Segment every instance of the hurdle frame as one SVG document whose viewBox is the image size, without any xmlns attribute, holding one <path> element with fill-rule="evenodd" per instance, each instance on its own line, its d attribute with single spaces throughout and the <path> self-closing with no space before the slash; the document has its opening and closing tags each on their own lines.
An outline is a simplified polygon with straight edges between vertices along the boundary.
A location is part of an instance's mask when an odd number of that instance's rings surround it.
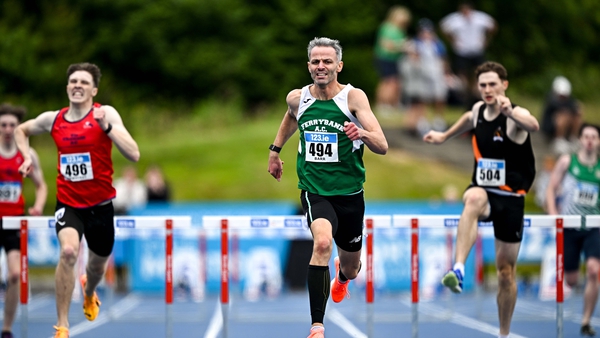
<svg viewBox="0 0 600 338">
<path fill-rule="evenodd" d="M 418 338 L 419 268 L 419 258 L 418 249 L 420 228 L 450 228 L 457 227 L 461 215 L 365 215 L 364 220 L 365 225 L 367 274 L 366 280 L 367 326 L 368 337 L 373 337 L 373 307 L 374 297 L 373 254 L 374 228 L 409 228 L 411 239 L 411 320 L 412 324 L 411 331 L 412 338 Z M 227 338 L 227 316 L 229 304 L 228 235 L 230 229 L 265 228 L 275 229 L 279 228 L 298 227 L 289 225 L 298 223 L 285 221 L 303 219 L 303 227 L 307 228 L 305 216 L 222 216 L 203 216 L 203 229 L 221 229 L 221 306 L 223 314 L 223 338 Z M 564 278 L 564 267 L 563 228 L 572 228 L 589 227 L 600 228 L 600 216 L 558 215 L 524 215 L 524 227 L 555 228 L 556 238 L 556 315 L 557 321 L 556 328 L 557 338 L 563 338 L 564 294 L 563 286 Z M 267 220 L 267 224 L 253 225 L 252 219 Z M 482 281 L 482 271 L 478 270 L 475 275 L 478 283 Z M 474 250 L 481 252 L 481 243 L 475 242 Z M 478 223 L 480 227 L 486 224 L 482 222 Z"/>
<path fill-rule="evenodd" d="M 191 216 L 115 216 L 113 221 L 115 229 L 165 229 L 165 243 L 166 247 L 165 256 L 165 298 L 166 316 L 165 323 L 166 329 L 165 334 L 167 338 L 172 338 L 172 330 L 173 322 L 172 313 L 173 291 L 172 261 L 173 238 L 173 230 L 191 228 Z M 28 239 L 28 234 L 30 229 L 38 229 L 55 228 L 55 218 L 47 216 L 4 216 L 2 219 L 4 229 L 20 230 L 21 239 L 20 240 L 21 248 L 20 261 L 21 265 L 20 280 L 21 328 L 21 337 L 27 338 L 28 334 L 27 326 L 28 320 L 29 282 Z M 138 222 L 144 223 L 143 226 L 138 226 Z"/>
</svg>

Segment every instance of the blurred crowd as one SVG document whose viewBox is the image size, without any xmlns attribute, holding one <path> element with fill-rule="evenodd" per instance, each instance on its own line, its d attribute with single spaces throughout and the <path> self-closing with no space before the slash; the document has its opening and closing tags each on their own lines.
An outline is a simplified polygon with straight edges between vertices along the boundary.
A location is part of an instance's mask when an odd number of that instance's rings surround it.
<svg viewBox="0 0 600 338">
<path fill-rule="evenodd" d="M 132 208 L 144 207 L 147 203 L 166 202 L 171 201 L 171 192 L 168 184 L 161 169 L 158 165 L 153 165 L 149 166 L 144 175 L 143 179 L 139 178 L 136 167 L 129 165 L 123 168 L 121 176 L 114 181 L 114 186 L 117 192 L 117 196 L 113 201 L 116 215 L 127 215 Z"/>
<path fill-rule="evenodd" d="M 445 16 L 439 23 L 439 30 L 450 44 L 452 55 L 448 53 L 444 43 L 437 33 L 435 23 L 427 18 L 420 18 L 416 23 L 415 36 L 409 36 L 408 31 L 412 21 L 411 11 L 402 6 L 394 6 L 389 9 L 387 17 L 378 30 L 375 48 L 375 64 L 380 79 L 376 92 L 375 111 L 381 115 L 390 115 L 402 108 L 406 110 L 405 127 L 410 134 L 418 136 L 432 129 L 440 131 L 447 127 L 444 117 L 445 108 L 448 103 L 463 106 L 468 110 L 477 99 L 477 90 L 475 84 L 474 71 L 477 66 L 486 60 L 485 51 L 491 37 L 496 30 L 496 22 L 490 15 L 474 9 L 471 3 L 460 3 L 458 10 Z M 433 118 L 429 120 L 427 112 L 430 106 L 433 111 Z"/>
<path fill-rule="evenodd" d="M 489 15 L 477 9 L 469 2 L 461 2 L 456 12 L 450 13 L 441 19 L 438 24 L 427 18 L 420 18 L 414 21 L 409 8 L 397 5 L 390 8 L 385 19 L 378 28 L 374 50 L 375 66 L 379 79 L 376 94 L 375 112 L 382 117 L 404 112 L 404 128 L 410 135 L 421 136 L 429 130 L 443 131 L 448 127 L 443 115 L 447 105 L 454 105 L 469 110 L 479 98 L 474 73 L 476 67 L 487 60 L 486 51 L 494 34 L 498 28 L 496 21 Z M 583 116 L 580 103 L 572 96 L 570 80 L 563 76 L 558 76 L 552 82 L 551 89 L 545 100 L 542 115 L 542 129 L 555 156 L 572 151 L 577 147 L 577 134 L 582 122 Z M 409 34 L 414 28 L 414 34 Z"/>
</svg>

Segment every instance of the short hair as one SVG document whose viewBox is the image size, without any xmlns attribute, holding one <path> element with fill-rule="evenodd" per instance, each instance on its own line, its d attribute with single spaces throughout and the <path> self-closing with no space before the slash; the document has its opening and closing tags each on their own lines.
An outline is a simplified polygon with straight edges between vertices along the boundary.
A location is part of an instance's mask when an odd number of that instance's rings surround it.
<svg viewBox="0 0 600 338">
<path fill-rule="evenodd" d="M 100 69 L 97 65 L 86 62 L 78 63 L 70 65 L 67 70 L 67 78 L 69 78 L 74 72 L 79 71 L 85 71 L 91 74 L 94 82 L 94 87 L 98 87 L 102 75 Z"/>
<path fill-rule="evenodd" d="M 401 22 L 403 26 L 406 26 L 411 20 L 411 13 L 406 7 L 399 5 L 395 5 L 391 7 L 390 7 L 387 13 L 386 21 L 389 22 L 396 24 L 396 22 Z"/>
<path fill-rule="evenodd" d="M 578 136 L 580 139 L 583 133 L 584 129 L 589 128 L 594 128 L 600 137 L 600 127 L 594 124 L 588 123 L 583 123 L 579 130 Z"/>
<path fill-rule="evenodd" d="M 478 66 L 475 71 L 476 76 L 477 80 L 481 74 L 484 73 L 489 72 L 493 72 L 497 73 L 500 79 L 505 81 L 508 80 L 508 75 L 507 71 L 504 66 L 503 66 L 499 63 L 491 61 L 487 61 Z"/>
<path fill-rule="evenodd" d="M 22 122 L 26 114 L 26 108 L 22 106 L 14 106 L 10 104 L 6 103 L 4 103 L 0 105 L 0 116 L 10 114 L 8 115 L 12 115 L 16 117 L 19 123 Z"/>
<path fill-rule="evenodd" d="M 474 9 L 474 3 L 471 1 L 460 1 L 459 6 L 457 7 L 462 8 L 466 7 L 470 9 Z"/>
<path fill-rule="evenodd" d="M 335 50 L 338 61 L 342 61 L 342 48 L 339 41 L 325 37 L 316 37 L 309 42 L 307 50 L 308 52 L 308 57 L 309 61 L 312 49 L 316 47 L 331 47 Z"/>
</svg>

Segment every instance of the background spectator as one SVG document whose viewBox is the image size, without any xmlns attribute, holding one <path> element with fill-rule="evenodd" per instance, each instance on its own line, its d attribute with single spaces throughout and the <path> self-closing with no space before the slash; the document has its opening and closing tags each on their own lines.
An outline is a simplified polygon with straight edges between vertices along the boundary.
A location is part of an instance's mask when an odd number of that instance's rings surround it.
<svg viewBox="0 0 600 338">
<path fill-rule="evenodd" d="M 482 63 L 486 61 L 485 54 L 485 50 L 489 42 L 491 35 L 496 31 L 497 27 L 495 20 L 489 15 L 483 12 L 474 9 L 473 5 L 469 2 L 462 2 L 459 6 L 458 11 L 445 16 L 440 23 L 441 30 L 450 42 L 454 55 L 454 71 L 462 80 L 466 85 L 463 94 L 464 103 L 470 109 L 472 105 L 479 97 L 476 87 L 474 70 Z"/>
<path fill-rule="evenodd" d="M 582 117 L 581 105 L 571 94 L 571 84 L 568 79 L 563 76 L 558 76 L 553 80 L 551 93 L 547 96 L 544 104 L 541 129 L 552 144 L 552 150 L 557 155 L 573 152 L 575 147 L 578 143 L 577 136 L 582 123 Z"/>
<path fill-rule="evenodd" d="M 534 200 L 537 206 L 543 209 L 547 212 L 546 201 L 546 192 L 550 179 L 553 170 L 556 163 L 556 159 L 553 155 L 549 154 L 543 157 L 543 165 L 540 171 L 537 172 L 533 187 L 534 196 Z M 560 201 L 561 194 L 559 189 L 556 195 L 556 204 L 559 205 Z"/>
<path fill-rule="evenodd" d="M 441 131 L 446 130 L 446 124 L 443 118 L 448 91 L 448 87 L 446 83 L 446 75 L 448 68 L 446 60 L 446 48 L 435 32 L 433 23 L 428 19 L 421 19 L 418 24 L 417 37 L 408 43 L 408 55 L 402 62 L 402 72 L 405 84 L 405 94 L 409 97 L 410 105 L 406 120 L 406 127 L 410 133 L 423 135 L 431 129 L 431 124 L 427 119 L 426 104 L 433 104 L 435 113 L 432 125 L 434 130 Z"/>
<path fill-rule="evenodd" d="M 114 186 L 116 190 L 116 197 L 113 201 L 113 205 L 115 210 L 115 215 L 126 215 L 132 207 L 145 206 L 147 199 L 146 188 L 142 180 L 138 179 L 136 168 L 130 165 L 123 168 L 122 177 L 115 180 L 114 182 Z"/>
<path fill-rule="evenodd" d="M 411 19 L 410 11 L 404 7 L 400 6 L 393 6 L 388 11 L 387 18 L 380 26 L 377 35 L 374 53 L 375 55 L 375 64 L 379 77 L 379 81 L 376 91 L 376 111 L 383 114 L 388 113 L 399 108 L 401 93 L 401 85 L 398 68 L 398 63 L 404 51 L 406 39 L 406 29 Z"/>
<path fill-rule="evenodd" d="M 170 193 L 170 189 L 164 177 L 162 170 L 156 165 L 151 165 L 147 170 L 145 177 L 145 181 L 147 189 L 147 194 L 148 202 L 165 202 L 170 201 L 171 197 Z"/>
</svg>

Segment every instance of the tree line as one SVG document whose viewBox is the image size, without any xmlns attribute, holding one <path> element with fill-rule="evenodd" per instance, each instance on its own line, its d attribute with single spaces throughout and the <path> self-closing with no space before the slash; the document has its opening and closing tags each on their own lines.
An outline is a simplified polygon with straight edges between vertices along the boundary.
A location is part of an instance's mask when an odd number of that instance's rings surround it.
<svg viewBox="0 0 600 338">
<path fill-rule="evenodd" d="M 171 102 L 196 102 L 209 98 L 239 101 L 252 112 L 267 104 L 282 103 L 288 91 L 309 83 L 306 48 L 308 41 L 317 36 L 326 36 L 340 40 L 344 49 L 345 67 L 339 81 L 353 83 L 372 96 L 377 80 L 373 64 L 373 46 L 377 29 L 389 7 L 399 3 L 391 0 L 322 0 L 318 1 L 282 0 L 85 0 L 3 0 L 0 5 L 0 94 L 4 100 L 47 109 L 65 103 L 66 67 L 72 63 L 86 61 L 98 64 L 103 72 L 98 101 L 105 103 L 120 102 L 124 104 L 142 101 L 167 104 Z M 507 1 L 481 0 L 473 2 L 477 9 L 485 11 L 497 20 L 499 28 L 488 49 L 488 58 L 503 63 L 509 71 L 509 78 L 528 94 L 541 95 L 548 89 L 552 78 L 561 73 L 573 81 L 574 93 L 585 99 L 593 97 L 595 88 L 600 87 L 600 45 L 596 41 L 600 28 L 600 2 L 595 0 Z M 456 10 L 458 2 L 440 0 L 406 0 L 402 4 L 411 10 L 414 21 L 408 33 L 413 33 L 416 20 L 427 17 L 436 23 L 445 15 Z"/>
</svg>

